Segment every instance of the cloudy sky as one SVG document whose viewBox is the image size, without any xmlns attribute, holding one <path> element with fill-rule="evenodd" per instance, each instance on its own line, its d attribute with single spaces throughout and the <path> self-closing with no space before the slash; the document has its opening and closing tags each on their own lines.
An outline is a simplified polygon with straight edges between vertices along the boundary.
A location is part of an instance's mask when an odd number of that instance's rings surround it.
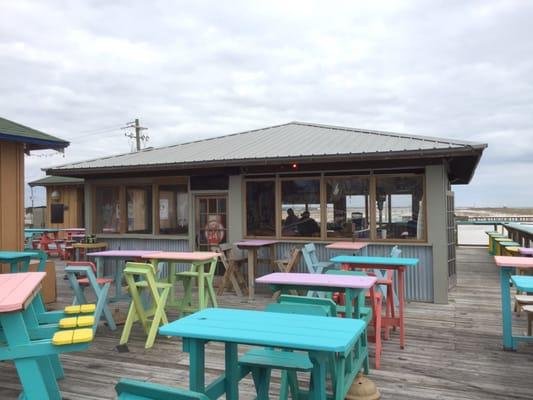
<svg viewBox="0 0 533 400">
<path fill-rule="evenodd" d="M 0 115 L 73 142 L 64 155 L 41 152 L 27 158 L 26 176 L 27 182 L 43 176 L 41 168 L 63 163 L 130 151 L 131 143 L 119 128 L 136 117 L 148 128 L 149 146 L 159 146 L 268 126 L 295 120 L 478 141 L 490 144 L 470 185 L 455 187 L 458 205 L 533 206 L 533 185 L 529 184 L 533 170 L 533 1 L 396 1 L 392 2 L 230 1 L 193 2 L 161 1 L 1 1 L 0 9 Z M 42 202 L 42 193 L 37 193 L 37 203 Z"/>
</svg>

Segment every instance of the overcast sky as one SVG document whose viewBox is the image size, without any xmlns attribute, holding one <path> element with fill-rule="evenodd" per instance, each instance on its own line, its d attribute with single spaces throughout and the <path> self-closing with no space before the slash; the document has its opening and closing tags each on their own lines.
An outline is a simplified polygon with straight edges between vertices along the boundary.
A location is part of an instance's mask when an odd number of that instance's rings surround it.
<svg viewBox="0 0 533 400">
<path fill-rule="evenodd" d="M 136 117 L 148 128 L 149 146 L 160 146 L 288 122 L 295 120 L 478 141 L 490 144 L 470 185 L 455 187 L 457 205 L 533 206 L 533 165 L 533 1 L 395 1 L 387 2 L 233 1 L 190 2 L 162 1 L 2 1 L 0 12 L 0 115 L 71 141 L 64 155 L 38 152 L 26 159 L 26 181 L 44 176 L 43 167 L 130 151 L 131 143 L 119 128 Z M 37 203 L 42 202 L 42 193 L 37 194 Z"/>
</svg>

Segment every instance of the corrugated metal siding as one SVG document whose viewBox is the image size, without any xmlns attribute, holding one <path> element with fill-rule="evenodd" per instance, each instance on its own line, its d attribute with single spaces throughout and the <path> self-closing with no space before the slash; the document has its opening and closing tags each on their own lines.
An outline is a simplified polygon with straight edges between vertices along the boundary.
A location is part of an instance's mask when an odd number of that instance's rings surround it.
<svg viewBox="0 0 533 400">
<path fill-rule="evenodd" d="M 413 246 L 403 245 L 399 246 L 402 251 L 402 257 L 411 258 L 418 258 L 420 262 L 418 267 L 408 270 L 406 274 L 406 290 L 405 295 L 407 300 L 429 302 L 433 302 L 433 263 L 431 246 Z M 124 249 L 175 251 L 189 251 L 189 242 L 185 240 L 134 239 L 105 239 L 110 249 Z M 392 245 L 372 244 L 363 250 L 363 255 L 374 256 L 389 256 Z M 286 258 L 293 246 L 302 247 L 302 243 L 281 242 L 275 245 L 274 258 L 279 259 Z M 325 248 L 325 244 L 316 244 L 318 259 L 327 260 L 341 253 L 337 251 L 333 251 Z M 257 269 L 260 276 L 271 272 L 271 266 L 266 264 L 260 264 Z M 301 256 L 297 271 L 302 272 L 308 272 Z M 268 258 L 268 250 L 260 248 L 258 258 Z M 178 270 L 187 269 L 188 265 L 178 265 Z M 163 275 L 167 270 L 163 268 Z"/>
<path fill-rule="evenodd" d="M 418 267 L 408 270 L 406 274 L 406 288 L 405 295 L 407 300 L 416 301 L 429 302 L 433 302 L 433 263 L 432 250 L 431 246 L 413 246 L 403 245 L 399 246 L 402 251 L 401 256 L 407 258 L 418 258 L 420 261 Z M 392 245 L 372 244 L 363 250 L 362 254 L 370 256 L 389 256 L 391 251 Z M 276 245 L 276 258 L 286 258 L 293 246 L 302 247 L 302 243 L 280 243 Z M 342 254 L 341 252 L 329 250 L 325 248 L 326 244 L 315 244 L 317 249 L 317 255 L 320 260 L 328 260 L 336 255 Z M 307 272 L 307 269 L 301 256 L 298 268 L 298 272 Z M 269 273 L 271 268 L 267 265 L 261 265 L 258 269 L 261 274 Z"/>
</svg>

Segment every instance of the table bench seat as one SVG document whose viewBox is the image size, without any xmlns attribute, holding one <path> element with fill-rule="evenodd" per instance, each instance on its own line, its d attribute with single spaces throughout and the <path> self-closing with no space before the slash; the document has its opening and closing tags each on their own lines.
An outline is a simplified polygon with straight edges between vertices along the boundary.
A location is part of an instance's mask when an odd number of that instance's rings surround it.
<svg viewBox="0 0 533 400">
<path fill-rule="evenodd" d="M 270 368 L 300 371 L 309 371 L 312 369 L 313 365 L 308 355 L 303 353 L 279 351 L 271 349 L 253 349 L 243 355 L 239 360 L 240 364 Z"/>
<path fill-rule="evenodd" d="M 62 318 L 59 322 L 59 327 L 62 329 L 70 329 L 78 327 L 82 328 L 83 327 L 92 327 L 95 321 L 94 316 L 79 316 L 77 317 L 72 317 Z"/>
<path fill-rule="evenodd" d="M 207 396 L 203 394 L 179 388 L 175 388 L 163 385 L 128 379 L 121 379 L 115 387 L 119 400 L 210 400 Z"/>
<path fill-rule="evenodd" d="M 62 330 L 55 333 L 52 339 L 52 344 L 56 346 L 70 345 L 71 344 L 87 343 L 92 341 L 94 336 L 93 334 L 93 330 L 89 328 L 81 328 L 83 329 Z"/>
</svg>

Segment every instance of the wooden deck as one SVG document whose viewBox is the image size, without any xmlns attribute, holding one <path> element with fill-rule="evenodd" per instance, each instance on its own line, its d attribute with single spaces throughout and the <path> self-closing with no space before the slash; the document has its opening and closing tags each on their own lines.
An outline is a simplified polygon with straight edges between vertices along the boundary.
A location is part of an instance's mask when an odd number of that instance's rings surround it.
<svg viewBox="0 0 533 400">
<path fill-rule="evenodd" d="M 406 350 L 399 350 L 399 334 L 394 334 L 391 340 L 384 343 L 381 370 L 371 370 L 370 376 L 380 389 L 383 399 L 453 399 L 457 400 L 518 399 L 533 399 L 533 381 L 530 374 L 533 369 L 533 345 L 522 344 L 516 353 L 501 351 L 501 319 L 497 269 L 483 248 L 458 248 L 458 285 L 451 293 L 451 299 L 448 305 L 413 303 L 407 305 L 406 323 L 407 343 Z M 62 356 L 66 377 L 60 384 L 64 399 L 114 399 L 114 385 L 120 377 L 130 377 L 185 387 L 188 385 L 188 355 L 182 352 L 180 340 L 158 338 L 153 349 L 144 351 L 144 338 L 138 329 L 133 331 L 129 353 L 118 353 L 113 349 L 118 344 L 121 328 L 112 334 L 105 326 L 100 326 L 94 343 L 88 352 L 66 354 Z M 21 390 L 13 364 L 0 362 L 0 399 L 15 399 Z M 254 303 L 240 301 L 235 295 L 224 295 L 219 299 L 222 307 L 262 309 L 270 300 L 269 296 L 260 294 Z M 206 366 L 213 379 L 223 368 L 223 345 L 210 343 L 206 356 Z M 58 268 L 59 298 L 57 308 L 71 301 L 71 291 L 62 277 L 61 264 Z M 254 398 L 254 389 L 249 378 L 240 384 L 241 399 Z M 525 330 L 524 315 L 514 323 L 516 329 Z M 279 379 L 273 379 L 272 397 L 277 396 Z"/>
</svg>

